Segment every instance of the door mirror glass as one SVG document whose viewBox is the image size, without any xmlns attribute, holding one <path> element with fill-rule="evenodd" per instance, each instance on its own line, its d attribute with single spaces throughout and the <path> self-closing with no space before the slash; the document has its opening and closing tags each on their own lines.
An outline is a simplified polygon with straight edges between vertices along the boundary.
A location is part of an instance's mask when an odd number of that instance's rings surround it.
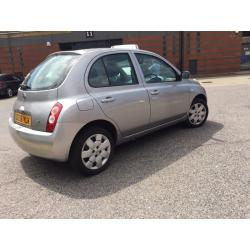
<svg viewBox="0 0 250 250">
<path fill-rule="evenodd" d="M 190 72 L 188 71 L 183 71 L 182 74 L 182 79 L 189 79 L 190 77 Z"/>
</svg>

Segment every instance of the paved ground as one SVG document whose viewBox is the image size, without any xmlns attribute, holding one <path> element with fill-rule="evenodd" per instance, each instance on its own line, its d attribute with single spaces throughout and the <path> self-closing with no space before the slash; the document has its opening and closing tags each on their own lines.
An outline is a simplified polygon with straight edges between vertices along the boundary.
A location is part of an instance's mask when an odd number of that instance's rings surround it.
<svg viewBox="0 0 250 250">
<path fill-rule="evenodd" d="M 0 99 L 0 218 L 250 218 L 250 76 L 239 76 L 230 78 L 208 79 L 202 79 L 204 83 L 208 93 L 210 112 L 207 124 L 197 129 L 185 129 L 180 126 L 172 127 L 123 145 L 118 148 L 113 162 L 108 170 L 95 177 L 85 177 L 75 174 L 65 165 L 31 157 L 16 146 L 8 134 L 7 123 L 7 118 L 15 98 L 9 99 Z"/>
</svg>

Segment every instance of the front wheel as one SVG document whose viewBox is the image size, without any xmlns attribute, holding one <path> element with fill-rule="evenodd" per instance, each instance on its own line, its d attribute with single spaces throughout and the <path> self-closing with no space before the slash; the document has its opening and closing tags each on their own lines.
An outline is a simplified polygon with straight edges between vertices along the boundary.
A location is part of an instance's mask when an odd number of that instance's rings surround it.
<svg viewBox="0 0 250 250">
<path fill-rule="evenodd" d="M 108 130 L 102 128 L 96 127 L 92 127 L 94 128 L 89 128 L 79 134 L 75 141 L 71 152 L 70 159 L 70 163 L 73 168 L 79 170 L 84 174 L 89 175 L 93 175 L 105 170 L 108 166 L 113 155 L 114 149 L 114 137 L 110 134 Z"/>
<path fill-rule="evenodd" d="M 208 116 L 208 107 L 206 101 L 205 101 L 202 99 L 196 98 L 192 103 L 188 112 L 187 117 L 186 124 L 189 128 L 190 127 L 194 128 L 202 126 L 206 121 Z"/>
<path fill-rule="evenodd" d="M 8 93 L 6 94 L 8 98 L 12 97 L 13 95 L 13 90 L 9 88 L 8 88 L 6 92 Z"/>
</svg>

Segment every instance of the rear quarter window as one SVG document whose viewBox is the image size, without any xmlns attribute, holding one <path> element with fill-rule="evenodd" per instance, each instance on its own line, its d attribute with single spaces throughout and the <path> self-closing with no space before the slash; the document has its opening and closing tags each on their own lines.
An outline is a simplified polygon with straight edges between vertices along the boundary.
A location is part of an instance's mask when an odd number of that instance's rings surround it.
<svg viewBox="0 0 250 250">
<path fill-rule="evenodd" d="M 65 79 L 73 65 L 79 60 L 80 55 L 65 54 L 63 55 L 57 55 L 50 57 L 36 67 L 26 78 L 23 83 L 23 84 L 28 86 L 30 90 L 44 90 L 54 88 L 59 86 Z"/>
</svg>

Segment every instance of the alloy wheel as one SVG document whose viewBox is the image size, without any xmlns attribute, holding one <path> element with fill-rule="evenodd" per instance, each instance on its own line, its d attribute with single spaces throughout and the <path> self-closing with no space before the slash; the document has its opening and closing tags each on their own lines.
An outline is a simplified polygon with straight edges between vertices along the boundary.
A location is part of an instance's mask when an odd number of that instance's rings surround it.
<svg viewBox="0 0 250 250">
<path fill-rule="evenodd" d="M 13 92 L 12 89 L 8 88 L 10 89 L 7 89 L 7 93 L 8 97 L 12 97 L 13 96 Z"/>
<path fill-rule="evenodd" d="M 81 156 L 83 164 L 89 169 L 94 170 L 99 169 L 105 165 L 105 164 L 108 160 L 110 156 L 111 148 L 111 144 L 109 140 L 105 135 L 101 134 L 94 134 L 89 137 L 85 142 L 82 148 Z"/>
<path fill-rule="evenodd" d="M 205 120 L 207 112 L 207 110 L 204 104 L 200 103 L 194 103 L 193 106 L 192 104 L 188 113 L 188 118 L 190 123 L 197 126 L 198 125 L 199 125 Z"/>
</svg>

